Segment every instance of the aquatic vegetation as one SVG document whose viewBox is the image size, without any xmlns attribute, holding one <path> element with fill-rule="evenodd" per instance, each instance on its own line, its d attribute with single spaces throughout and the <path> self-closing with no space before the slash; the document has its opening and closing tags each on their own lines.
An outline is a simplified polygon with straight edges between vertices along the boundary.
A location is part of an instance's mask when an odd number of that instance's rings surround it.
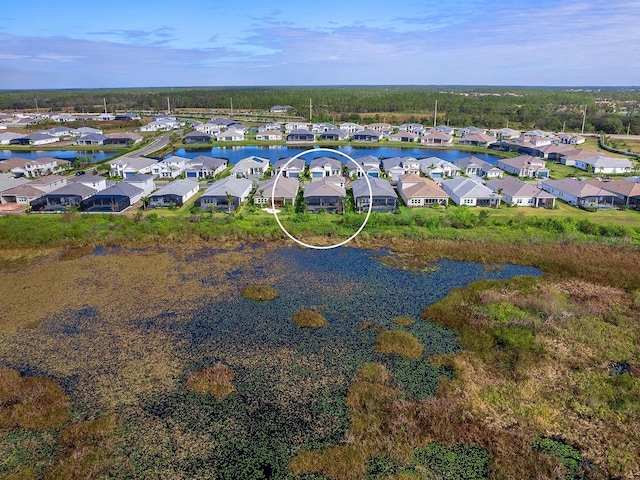
<svg viewBox="0 0 640 480">
<path fill-rule="evenodd" d="M 190 375 L 186 381 L 187 388 L 199 394 L 210 394 L 214 396 L 218 399 L 224 398 L 231 394 L 234 390 L 232 383 L 234 375 L 233 371 L 226 365 L 222 364 L 206 367 Z"/>
<path fill-rule="evenodd" d="M 413 359 L 417 359 L 421 358 L 424 350 L 424 345 L 418 341 L 416 337 L 410 333 L 402 330 L 386 330 L 379 333 L 374 350 L 378 352 L 386 354 L 394 354 Z"/>
<path fill-rule="evenodd" d="M 265 285 L 251 285 L 242 288 L 240 292 L 242 296 L 248 299 L 259 301 L 266 301 L 275 299 L 279 294 L 278 290 L 272 287 Z"/>
<path fill-rule="evenodd" d="M 293 315 L 293 319 L 296 325 L 300 327 L 309 328 L 319 328 L 327 325 L 328 323 L 326 317 L 317 311 L 312 309 L 300 309 Z"/>
</svg>

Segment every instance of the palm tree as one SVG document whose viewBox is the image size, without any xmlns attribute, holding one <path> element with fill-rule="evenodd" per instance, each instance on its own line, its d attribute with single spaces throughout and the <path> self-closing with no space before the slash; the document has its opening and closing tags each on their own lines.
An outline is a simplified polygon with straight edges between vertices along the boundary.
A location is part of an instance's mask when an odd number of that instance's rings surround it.
<svg viewBox="0 0 640 480">
<path fill-rule="evenodd" d="M 229 192 L 225 192 L 226 199 L 228 208 L 228 213 L 231 213 L 231 208 L 233 197 Z"/>
<path fill-rule="evenodd" d="M 499 208 L 502 197 L 503 192 L 503 188 L 501 187 L 497 189 L 497 204 L 496 208 Z"/>
</svg>

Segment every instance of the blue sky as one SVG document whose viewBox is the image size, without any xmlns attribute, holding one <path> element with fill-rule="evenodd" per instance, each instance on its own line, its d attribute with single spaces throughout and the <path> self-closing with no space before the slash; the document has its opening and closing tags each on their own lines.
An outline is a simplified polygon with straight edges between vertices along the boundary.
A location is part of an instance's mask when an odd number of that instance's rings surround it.
<svg viewBox="0 0 640 480">
<path fill-rule="evenodd" d="M 4 1 L 0 9 L 0 89 L 31 88 L 75 88 L 173 86 L 310 85 L 598 85 L 623 86 L 640 84 L 640 0 L 581 1 L 460 0 L 456 2 L 400 0 L 381 2 L 355 0 L 347 1 L 268 2 L 263 0 L 219 1 L 111 0 L 107 2 L 31 0 Z"/>
</svg>

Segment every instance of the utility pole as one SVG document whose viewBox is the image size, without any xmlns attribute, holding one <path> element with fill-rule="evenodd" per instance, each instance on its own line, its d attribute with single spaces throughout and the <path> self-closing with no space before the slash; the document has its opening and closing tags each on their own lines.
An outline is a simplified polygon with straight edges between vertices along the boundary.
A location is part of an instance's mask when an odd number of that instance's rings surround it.
<svg viewBox="0 0 640 480">
<path fill-rule="evenodd" d="M 584 131 L 586 119 L 587 106 L 585 105 L 584 111 L 583 114 L 583 118 L 581 131 L 581 135 L 584 134 Z"/>
<path fill-rule="evenodd" d="M 233 117 L 233 101 L 232 96 L 230 100 L 231 112 L 231 117 Z"/>
<path fill-rule="evenodd" d="M 627 130 L 627 136 L 629 136 L 630 132 L 630 122 L 629 122 Z"/>
<path fill-rule="evenodd" d="M 108 113 L 107 110 L 106 97 L 103 97 L 104 109 L 104 113 L 106 114 Z"/>
<path fill-rule="evenodd" d="M 309 122 L 312 122 L 312 100 L 310 97 L 309 102 Z"/>
<path fill-rule="evenodd" d="M 170 102 L 170 97 L 167 97 L 167 113 L 169 114 L 171 113 Z"/>
<path fill-rule="evenodd" d="M 565 133 L 566 120 L 562 122 L 564 123 L 563 124 L 562 133 Z"/>
<path fill-rule="evenodd" d="M 35 97 L 35 100 L 36 112 L 39 113 L 38 103 L 37 101 L 37 97 Z"/>
<path fill-rule="evenodd" d="M 434 125 L 433 123 L 434 129 L 437 125 L 437 114 L 438 102 L 436 98 L 435 102 L 434 117 Z"/>
</svg>

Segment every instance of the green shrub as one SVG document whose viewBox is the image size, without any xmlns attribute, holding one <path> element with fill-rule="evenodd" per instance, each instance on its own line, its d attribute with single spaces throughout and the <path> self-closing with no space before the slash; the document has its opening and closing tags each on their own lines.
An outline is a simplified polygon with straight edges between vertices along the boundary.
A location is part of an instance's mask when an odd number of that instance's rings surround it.
<svg viewBox="0 0 640 480">
<path fill-rule="evenodd" d="M 458 444 L 448 448 L 437 442 L 432 442 L 424 449 L 416 450 L 414 460 L 417 469 L 426 472 L 425 478 L 437 478 L 445 480 L 478 480 L 488 478 L 489 453 L 482 448 Z"/>
<path fill-rule="evenodd" d="M 561 440 L 550 438 L 537 437 L 533 444 L 533 449 L 543 452 L 548 453 L 558 458 L 562 464 L 567 468 L 567 478 L 575 478 L 582 462 L 582 456 L 579 450 L 567 444 Z"/>
</svg>

